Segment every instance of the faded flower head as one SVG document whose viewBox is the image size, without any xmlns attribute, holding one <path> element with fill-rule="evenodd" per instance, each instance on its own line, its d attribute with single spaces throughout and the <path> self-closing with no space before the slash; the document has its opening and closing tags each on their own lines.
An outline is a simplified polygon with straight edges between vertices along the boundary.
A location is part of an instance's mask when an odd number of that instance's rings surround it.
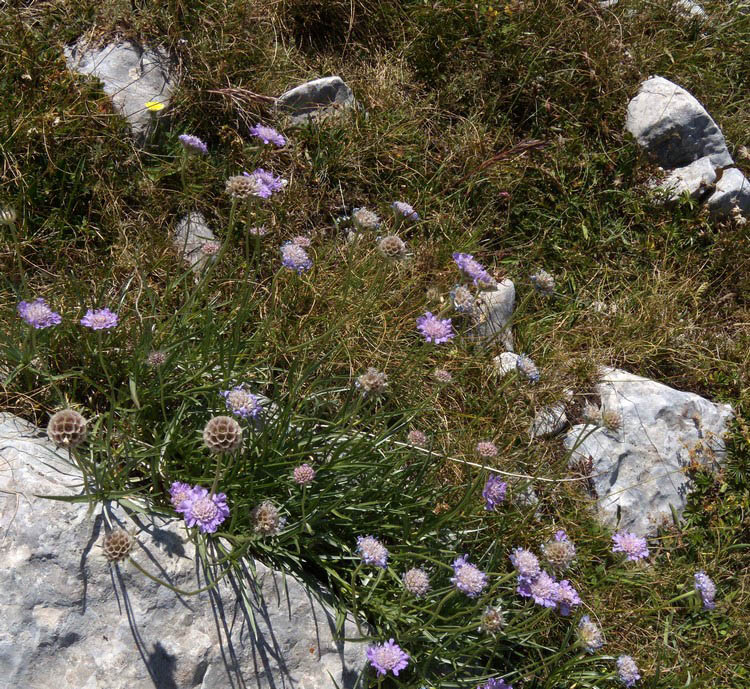
<svg viewBox="0 0 750 689">
<path fill-rule="evenodd" d="M 469 289 L 462 285 L 455 285 L 450 292 L 450 296 L 454 309 L 458 312 L 467 314 L 472 312 L 475 306 L 475 300 Z"/>
<path fill-rule="evenodd" d="M 530 580 L 536 578 L 540 573 L 540 566 L 537 557 L 529 550 L 521 548 L 516 548 L 509 557 L 520 578 Z"/>
<path fill-rule="evenodd" d="M 355 386 L 361 390 L 363 396 L 379 397 L 384 393 L 387 386 L 387 377 L 385 373 L 379 371 L 373 367 L 368 367 L 367 371 L 356 378 Z"/>
<path fill-rule="evenodd" d="M 264 226 L 257 226 L 249 228 L 248 233 L 253 236 L 260 237 L 264 236 L 268 234 L 268 229 Z"/>
<path fill-rule="evenodd" d="M 272 144 L 277 147 L 281 148 L 286 144 L 286 140 L 284 136 L 280 134 L 277 130 L 271 127 L 259 123 L 249 129 L 250 134 L 261 140 L 264 145 Z"/>
<path fill-rule="evenodd" d="M 78 446 L 85 440 L 87 433 L 87 421 L 80 413 L 72 409 L 64 409 L 53 414 L 50 419 L 48 424 L 47 431 L 48 436 L 53 443 L 59 447 L 72 448 Z"/>
<path fill-rule="evenodd" d="M 390 671 L 394 676 L 398 676 L 399 672 L 407 667 L 409 659 L 409 655 L 402 650 L 394 641 L 394 639 L 390 639 L 389 641 L 383 644 L 375 645 L 368 647 L 366 651 L 366 656 L 372 667 L 376 670 L 378 675 L 385 675 Z"/>
<path fill-rule="evenodd" d="M 629 688 L 634 686 L 641 677 L 639 670 L 633 658 L 628 655 L 620 655 L 616 662 L 618 674 L 620 681 L 624 686 Z"/>
<path fill-rule="evenodd" d="M 316 473 L 313 467 L 306 463 L 305 463 L 294 468 L 293 473 L 293 479 L 298 485 L 303 486 L 309 485 L 315 479 Z"/>
<path fill-rule="evenodd" d="M 457 588 L 471 598 L 478 597 L 487 584 L 487 576 L 474 565 L 468 562 L 468 555 L 464 555 L 454 560 L 453 565 L 454 575 L 450 580 Z"/>
<path fill-rule="evenodd" d="M 630 561 L 637 561 L 648 557 L 649 553 L 646 539 L 630 532 L 621 532 L 616 533 L 612 536 L 613 544 L 612 552 L 616 553 L 621 552 L 626 554 L 626 559 Z"/>
<path fill-rule="evenodd" d="M 166 362 L 167 358 L 166 352 L 159 350 L 152 350 L 148 355 L 146 361 L 148 365 L 154 367 L 158 367 L 162 365 Z"/>
<path fill-rule="evenodd" d="M 250 392 L 247 384 L 243 383 L 228 390 L 221 391 L 220 394 L 225 400 L 226 408 L 232 412 L 233 414 L 242 418 L 257 418 L 262 413 L 263 409 L 260 403 L 260 398 Z"/>
<path fill-rule="evenodd" d="M 407 435 L 407 439 L 408 443 L 414 446 L 422 448 L 426 447 L 427 443 L 427 438 L 425 434 L 421 431 L 415 429 L 410 431 Z"/>
<path fill-rule="evenodd" d="M 227 498 L 224 493 L 209 494 L 208 490 L 200 486 L 195 486 L 192 491 L 192 496 L 182 503 L 178 511 L 182 512 L 188 527 L 197 526 L 201 533 L 214 533 L 220 524 L 224 522 L 231 512 L 226 502 Z"/>
<path fill-rule="evenodd" d="M 502 609 L 500 606 L 488 606 L 485 609 L 480 619 L 480 630 L 492 634 L 498 631 L 505 626 L 506 623 Z"/>
<path fill-rule="evenodd" d="M 17 214 L 15 209 L 11 207 L 8 207 L 0 209 L 0 225 L 6 225 L 8 226 L 14 224 L 17 218 Z"/>
<path fill-rule="evenodd" d="M 507 483 L 501 480 L 499 476 L 495 475 L 491 475 L 487 480 L 483 489 L 482 496 L 485 501 L 485 510 L 492 511 L 504 501 L 506 495 Z"/>
<path fill-rule="evenodd" d="M 550 296 L 554 294 L 555 286 L 555 280 L 553 276 L 541 268 L 537 273 L 531 275 L 530 278 L 535 289 L 546 296 Z"/>
<path fill-rule="evenodd" d="M 534 383 L 538 382 L 540 375 L 539 371 L 532 359 L 524 354 L 520 354 L 517 359 L 516 366 L 518 372 L 525 376 L 530 382 Z"/>
<path fill-rule="evenodd" d="M 576 551 L 574 543 L 569 539 L 564 531 L 560 530 L 555 533 L 553 538 L 542 545 L 541 548 L 545 558 L 554 570 L 563 571 L 569 568 L 576 555 Z"/>
<path fill-rule="evenodd" d="M 17 306 L 18 314 L 28 324 L 37 329 L 42 329 L 59 324 L 62 320 L 60 315 L 51 309 L 43 298 L 38 298 L 31 302 L 21 301 Z"/>
<path fill-rule="evenodd" d="M 379 540 L 371 536 L 357 537 L 357 551 L 365 564 L 372 565 L 385 569 L 387 565 L 388 551 Z"/>
<path fill-rule="evenodd" d="M 601 424 L 607 429 L 611 431 L 616 431 L 620 429 L 622 424 L 622 417 L 620 413 L 613 409 L 606 409 L 601 411 Z"/>
<path fill-rule="evenodd" d="M 394 260 L 403 258 L 406 256 L 407 250 L 406 244 L 397 235 L 388 235 L 377 239 L 377 245 L 380 252 L 385 258 Z"/>
<path fill-rule="evenodd" d="M 225 191 L 231 198 L 242 200 L 255 196 L 262 196 L 262 190 L 263 186 L 258 178 L 246 174 L 231 176 L 226 180 Z"/>
<path fill-rule="evenodd" d="M 464 253 L 455 252 L 452 257 L 459 269 L 468 277 L 472 280 L 475 286 L 485 287 L 495 285 L 496 281 L 492 277 L 482 265 L 474 259 L 473 255 Z"/>
<path fill-rule="evenodd" d="M 186 503 L 192 500 L 193 496 L 193 487 L 187 483 L 175 481 L 171 484 L 170 491 L 170 501 L 174 509 L 178 512 L 183 512 L 189 507 Z"/>
<path fill-rule="evenodd" d="M 557 594 L 556 598 L 558 611 L 562 616 L 569 616 L 573 607 L 577 607 L 582 602 L 578 593 L 568 580 L 561 580 L 557 585 Z"/>
<path fill-rule="evenodd" d="M 293 242 L 289 241 L 283 244 L 280 250 L 282 255 L 282 265 L 290 270 L 294 270 L 299 274 L 311 268 L 313 264 L 311 259 L 303 247 Z"/>
<path fill-rule="evenodd" d="M 483 458 L 491 458 L 496 457 L 498 453 L 498 449 L 495 444 L 489 441 L 480 441 L 475 445 L 475 450 L 478 455 Z"/>
<path fill-rule="evenodd" d="M 599 626 L 592 622 L 588 615 L 584 615 L 579 622 L 578 627 L 578 636 L 585 650 L 591 654 L 600 649 L 604 644 L 604 639 L 603 634 Z"/>
<path fill-rule="evenodd" d="M 391 207 L 395 215 L 399 219 L 405 219 L 414 222 L 419 221 L 419 215 L 410 204 L 398 201 L 393 201 Z"/>
<path fill-rule="evenodd" d="M 302 235 L 297 235 L 291 239 L 291 242 L 303 248 L 310 248 L 312 244 L 311 240 L 308 236 Z"/>
<path fill-rule="evenodd" d="M 354 209 L 351 215 L 351 220 L 359 231 L 374 230 L 380 226 L 381 221 L 378 215 L 374 212 L 364 207 Z"/>
<path fill-rule="evenodd" d="M 271 536 L 278 535 L 281 531 L 286 523 L 286 518 L 282 516 L 277 508 L 269 501 L 264 501 L 254 508 L 251 513 L 254 531 L 258 534 L 264 536 Z"/>
<path fill-rule="evenodd" d="M 94 330 L 109 329 L 114 328 L 118 323 L 118 316 L 107 308 L 94 310 L 88 309 L 84 317 L 80 321 L 81 324 Z"/>
<path fill-rule="evenodd" d="M 205 256 L 210 257 L 216 256 L 219 252 L 222 245 L 218 242 L 212 241 L 208 241 L 201 244 L 200 249 L 201 253 Z"/>
<path fill-rule="evenodd" d="M 492 678 L 482 685 L 478 685 L 477 689 L 513 689 L 512 685 L 510 685 L 505 682 L 500 678 Z"/>
<path fill-rule="evenodd" d="M 430 582 L 428 574 L 422 568 L 412 568 L 405 572 L 402 578 L 404 589 L 409 593 L 418 598 L 425 596 L 430 589 Z"/>
<path fill-rule="evenodd" d="M 558 583 L 546 571 L 541 571 L 535 578 L 531 579 L 519 576 L 517 591 L 521 596 L 532 598 L 535 603 L 544 607 L 556 607 L 558 603 L 559 587 Z"/>
<path fill-rule="evenodd" d="M 435 369 L 433 372 L 433 377 L 435 381 L 441 384 L 446 385 L 452 382 L 453 378 L 452 374 L 448 371 L 443 369 Z"/>
<path fill-rule="evenodd" d="M 114 563 L 119 562 L 128 557 L 135 544 L 135 540 L 132 535 L 122 528 L 116 528 L 105 534 L 102 543 L 102 547 L 104 554 L 109 561 Z"/>
<path fill-rule="evenodd" d="M 716 606 L 714 600 L 716 592 L 716 587 L 713 581 L 707 576 L 705 572 L 701 570 L 696 572 L 694 575 L 694 582 L 695 590 L 699 592 L 702 600 L 704 609 L 714 609 Z"/>
<path fill-rule="evenodd" d="M 209 420 L 203 431 L 203 439 L 205 444 L 213 453 L 232 452 L 238 449 L 242 443 L 242 429 L 239 424 L 234 418 L 227 416 L 216 416 Z"/>
<path fill-rule="evenodd" d="M 452 326 L 451 319 L 439 319 L 428 311 L 424 314 L 416 319 L 417 328 L 424 337 L 426 342 L 432 342 L 435 344 L 439 344 L 447 342 L 455 336 Z"/>
<path fill-rule="evenodd" d="M 599 407 L 590 403 L 586 403 L 583 408 L 582 412 L 582 416 L 585 423 L 593 425 L 600 425 L 602 421 L 601 411 Z"/>
<path fill-rule="evenodd" d="M 205 143 L 199 138 L 195 136 L 187 134 L 181 134 L 178 138 L 184 149 L 187 153 L 192 154 L 204 155 L 208 154 L 208 149 Z"/>
</svg>

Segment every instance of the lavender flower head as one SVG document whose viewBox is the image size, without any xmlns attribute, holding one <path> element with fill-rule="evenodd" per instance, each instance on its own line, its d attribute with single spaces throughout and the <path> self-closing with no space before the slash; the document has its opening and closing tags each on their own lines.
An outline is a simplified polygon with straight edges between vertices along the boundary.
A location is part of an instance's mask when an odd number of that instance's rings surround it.
<svg viewBox="0 0 750 689">
<path fill-rule="evenodd" d="M 439 319 L 429 311 L 416 319 L 417 327 L 420 332 L 424 337 L 426 342 L 432 342 L 436 344 L 444 343 L 455 337 L 452 327 L 451 319 Z"/>
<path fill-rule="evenodd" d="M 379 228 L 381 221 L 378 215 L 374 212 L 364 207 L 354 208 L 351 215 L 351 220 L 357 229 L 361 231 L 373 230 Z"/>
<path fill-rule="evenodd" d="M 293 473 L 293 479 L 298 485 L 305 486 L 310 484 L 315 479 L 316 473 L 313 467 L 306 463 L 305 463 L 294 468 Z"/>
<path fill-rule="evenodd" d="M 489 679 L 488 682 L 482 685 L 478 685 L 477 689 L 513 689 L 512 685 L 505 683 L 502 679 L 498 678 Z"/>
<path fill-rule="evenodd" d="M 452 257 L 459 269 L 468 277 L 472 280 L 474 285 L 482 287 L 495 285 L 496 282 L 482 265 L 474 259 L 473 255 L 464 253 L 455 252 Z"/>
<path fill-rule="evenodd" d="M 621 552 L 626 554 L 626 559 L 630 561 L 637 561 L 648 557 L 649 553 L 646 539 L 630 532 L 618 532 L 611 536 L 614 544 L 612 550 L 613 553 Z"/>
<path fill-rule="evenodd" d="M 531 551 L 521 548 L 516 548 L 510 556 L 511 562 L 518 573 L 519 577 L 530 581 L 538 576 L 541 571 L 538 559 Z"/>
<path fill-rule="evenodd" d="M 244 176 L 250 178 L 255 182 L 256 188 L 253 194 L 265 199 L 270 198 L 274 194 L 282 191 L 287 184 L 287 180 L 273 174 L 273 173 L 262 168 L 257 168 L 251 173 L 243 173 Z"/>
<path fill-rule="evenodd" d="M 261 140 L 264 145 L 272 144 L 277 147 L 282 148 L 286 143 L 286 138 L 278 132 L 278 131 L 271 127 L 259 123 L 249 129 L 250 134 Z"/>
<path fill-rule="evenodd" d="M 295 270 L 299 274 L 311 268 L 313 263 L 309 256 L 303 247 L 293 242 L 289 241 L 283 244 L 281 248 L 282 260 L 282 265 L 291 270 Z"/>
<path fill-rule="evenodd" d="M 495 475 L 491 475 L 487 480 L 482 493 L 482 496 L 485 501 L 485 511 L 494 511 L 496 507 L 504 501 L 506 495 L 507 483 L 501 480 L 499 476 Z"/>
<path fill-rule="evenodd" d="M 245 419 L 250 418 L 256 419 L 263 411 L 259 397 L 249 392 L 247 384 L 243 383 L 228 390 L 222 391 L 219 393 L 224 398 L 227 409 L 235 415 Z"/>
<path fill-rule="evenodd" d="M 387 565 L 388 551 L 379 540 L 371 536 L 360 537 L 357 540 L 357 551 L 365 564 L 372 565 L 385 569 Z"/>
<path fill-rule="evenodd" d="M 534 383 L 538 382 L 540 375 L 539 371 L 532 359 L 524 354 L 520 354 L 517 358 L 516 363 L 516 369 L 529 380 L 529 382 Z"/>
<path fill-rule="evenodd" d="M 398 219 L 405 219 L 414 222 L 419 221 L 419 215 L 410 204 L 398 201 L 394 201 L 391 205 L 392 210 Z"/>
<path fill-rule="evenodd" d="M 291 242 L 303 248 L 310 248 L 312 245 L 312 241 L 308 236 L 302 235 L 298 235 L 292 238 Z"/>
<path fill-rule="evenodd" d="M 578 627 L 578 636 L 586 651 L 591 654 L 600 649 L 604 644 L 604 640 L 602 632 L 599 626 L 592 622 L 588 615 L 584 615 L 579 622 Z"/>
<path fill-rule="evenodd" d="M 430 589 L 430 583 L 428 574 L 422 568 L 412 568 L 405 572 L 402 578 L 403 585 L 405 590 L 417 598 L 423 597 Z"/>
<path fill-rule="evenodd" d="M 557 606 L 558 602 L 559 589 L 558 584 L 547 572 L 542 571 L 533 579 L 528 579 L 519 575 L 517 591 L 521 596 L 532 598 L 535 603 L 544 607 L 552 608 Z"/>
<path fill-rule="evenodd" d="M 193 498 L 193 487 L 189 484 L 175 481 L 171 484 L 170 491 L 170 501 L 174 509 L 179 512 L 184 512 L 188 507 L 187 503 Z"/>
<path fill-rule="evenodd" d="M 578 593 L 568 580 L 561 580 L 557 585 L 557 601 L 558 611 L 561 615 L 566 617 L 570 615 L 572 608 L 581 604 L 582 602 Z"/>
<path fill-rule="evenodd" d="M 184 149 L 189 154 L 195 154 L 204 155 L 208 154 L 208 149 L 205 143 L 199 138 L 195 136 L 187 134 L 181 134 L 178 138 Z"/>
<path fill-rule="evenodd" d="M 471 598 L 478 597 L 487 584 L 487 576 L 474 565 L 468 562 L 468 555 L 463 555 L 453 562 L 454 575 L 450 580 L 457 588 Z"/>
<path fill-rule="evenodd" d="M 61 315 L 51 310 L 44 298 L 38 298 L 31 302 L 21 301 L 17 306 L 19 316 L 30 325 L 36 329 L 42 329 L 56 325 L 61 322 Z"/>
<path fill-rule="evenodd" d="M 368 647 L 366 651 L 366 656 L 372 667 L 376 670 L 378 675 L 385 675 L 390 671 L 394 676 L 398 676 L 399 672 L 407 667 L 409 659 L 409 655 L 402 650 L 394 641 L 394 639 L 390 639 L 389 641 L 383 644 L 375 645 Z"/>
<path fill-rule="evenodd" d="M 634 686 L 641 677 L 639 670 L 633 658 L 627 655 L 620 655 L 616 662 L 619 679 L 624 686 L 629 688 Z"/>
<path fill-rule="evenodd" d="M 497 446 L 493 442 L 489 441 L 481 441 L 476 444 L 475 449 L 476 453 L 481 457 L 486 459 L 496 457 L 498 453 Z"/>
<path fill-rule="evenodd" d="M 224 493 L 209 494 L 208 490 L 200 486 L 194 486 L 192 493 L 192 497 L 182 503 L 181 510 L 184 514 L 187 526 L 192 527 L 196 525 L 201 533 L 214 533 L 220 524 L 226 520 L 230 513 Z"/>
<path fill-rule="evenodd" d="M 474 310 L 475 304 L 475 300 L 469 289 L 462 285 L 455 285 L 449 294 L 454 309 L 460 313 L 470 313 Z"/>
<path fill-rule="evenodd" d="M 109 329 L 115 327 L 118 323 L 118 316 L 107 308 L 95 310 L 88 309 L 85 315 L 80 321 L 81 324 L 94 330 Z"/>
<path fill-rule="evenodd" d="M 714 609 L 716 606 L 714 600 L 716 592 L 716 587 L 713 581 L 707 576 L 705 572 L 701 570 L 694 574 L 694 582 L 695 590 L 699 592 L 702 600 L 704 609 Z"/>
</svg>

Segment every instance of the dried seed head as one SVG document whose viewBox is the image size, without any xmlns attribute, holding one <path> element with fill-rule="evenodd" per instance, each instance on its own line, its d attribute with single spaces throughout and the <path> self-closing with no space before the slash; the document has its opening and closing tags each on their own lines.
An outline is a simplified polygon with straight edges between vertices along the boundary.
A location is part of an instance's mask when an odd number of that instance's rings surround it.
<svg viewBox="0 0 750 689">
<path fill-rule="evenodd" d="M 253 509 L 251 513 L 255 532 L 260 535 L 265 536 L 277 535 L 283 528 L 286 522 L 286 518 L 280 515 L 279 510 L 269 501 L 264 501 Z"/>
<path fill-rule="evenodd" d="M 372 230 L 377 229 L 380 225 L 380 218 L 376 213 L 364 207 L 360 207 L 353 210 L 351 217 L 352 221 L 357 229 L 361 231 Z"/>
<path fill-rule="evenodd" d="M 500 630 L 506 623 L 502 609 L 498 606 L 494 607 L 488 606 L 482 614 L 480 624 L 480 630 L 492 634 Z"/>
<path fill-rule="evenodd" d="M 389 259 L 400 259 L 404 257 L 407 251 L 406 245 L 397 235 L 389 235 L 378 239 L 377 245 L 379 250 L 383 256 Z"/>
<path fill-rule="evenodd" d="M 369 367 L 366 372 L 362 374 L 356 379 L 355 386 L 361 390 L 363 396 L 367 397 L 371 396 L 376 398 L 382 395 L 385 391 L 388 384 L 386 374 L 373 367 Z"/>
<path fill-rule="evenodd" d="M 9 207 L 7 208 L 0 209 L 0 225 L 10 225 L 16 222 L 17 216 L 15 209 Z"/>
<path fill-rule="evenodd" d="M 135 540 L 132 535 L 123 529 L 118 528 L 109 532 L 105 535 L 102 543 L 102 547 L 105 555 L 110 562 L 119 562 L 128 557 L 135 544 Z"/>
<path fill-rule="evenodd" d="M 601 410 L 597 406 L 587 402 L 582 411 L 582 416 L 585 423 L 595 425 L 599 425 L 601 422 Z"/>
<path fill-rule="evenodd" d="M 622 416 L 615 410 L 608 409 L 601 412 L 601 422 L 604 427 L 611 431 L 616 431 L 622 426 Z"/>
<path fill-rule="evenodd" d="M 243 175 L 236 175 L 228 178 L 226 182 L 225 191 L 231 198 L 240 199 L 245 199 L 253 196 L 257 196 L 262 185 L 256 177 Z"/>
<path fill-rule="evenodd" d="M 147 361 L 148 365 L 154 367 L 158 367 L 162 365 L 166 362 L 167 356 L 165 352 L 160 350 L 154 350 L 149 353 L 147 357 Z"/>
<path fill-rule="evenodd" d="M 85 440 L 87 433 L 87 421 L 81 414 L 74 410 L 70 409 L 64 409 L 54 414 L 50 419 L 47 429 L 48 436 L 57 446 L 71 448 L 78 446 Z"/>
<path fill-rule="evenodd" d="M 218 416 L 211 419 L 206 425 L 203 432 L 203 438 L 206 445 L 213 453 L 232 452 L 239 448 L 242 442 L 242 429 L 239 424 L 234 418 L 227 416 Z"/>
</svg>

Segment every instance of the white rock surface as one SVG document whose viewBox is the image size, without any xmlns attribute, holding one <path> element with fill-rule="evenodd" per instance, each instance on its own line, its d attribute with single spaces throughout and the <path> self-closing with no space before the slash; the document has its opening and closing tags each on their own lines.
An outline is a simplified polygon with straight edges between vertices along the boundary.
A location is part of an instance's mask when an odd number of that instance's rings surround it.
<svg viewBox="0 0 750 689">
<path fill-rule="evenodd" d="M 701 21 L 705 20 L 707 17 L 706 13 L 702 6 L 692 0 L 678 0 L 674 3 L 673 7 L 676 12 L 687 19 Z"/>
<path fill-rule="evenodd" d="M 707 155 L 716 167 L 729 166 L 733 164 L 722 133 L 714 121 L 699 102 L 684 89 L 663 77 L 653 76 L 642 83 L 637 94 L 630 102 L 627 109 L 626 128 L 635 138 L 638 143 L 653 155 L 664 169 L 682 167 Z"/>
<path fill-rule="evenodd" d="M 132 558 L 155 575 L 182 589 L 194 590 L 205 584 L 204 571 L 194 560 L 194 549 L 180 520 L 134 513 L 131 518 L 121 506 L 99 506 L 89 515 L 87 503 L 65 503 L 36 496 L 80 494 L 81 475 L 36 427 L 9 414 L 0 414 L 0 610 L 0 688 L 5 689 L 47 689 L 52 688 L 105 689 L 314 689 L 353 688 L 365 663 L 365 644 L 334 640 L 334 613 L 298 580 L 251 561 L 257 584 L 250 583 L 247 604 L 243 606 L 229 577 L 222 580 L 218 591 L 185 597 L 147 579 L 129 563 L 110 567 L 98 548 L 108 521 L 135 530 L 138 545 Z M 350 617 L 342 630 L 345 638 L 360 637 Z"/>
<path fill-rule="evenodd" d="M 179 255 L 183 257 L 190 265 L 194 272 L 199 273 L 212 257 L 203 252 L 203 246 L 208 242 L 217 242 L 215 235 L 208 226 L 203 215 L 198 212 L 190 212 L 179 221 L 176 228 L 173 243 Z"/>
<path fill-rule="evenodd" d="M 709 197 L 707 204 L 711 212 L 720 215 L 729 215 L 735 205 L 746 215 L 750 214 L 750 182 L 738 168 L 730 168 L 723 171 L 721 178 L 716 184 L 715 192 Z"/>
<path fill-rule="evenodd" d="M 318 120 L 337 115 L 356 106 L 356 102 L 353 93 L 347 84 L 338 76 L 332 76 L 317 79 L 300 85 L 282 94 L 277 100 L 276 106 L 279 111 L 289 114 L 292 125 L 300 125 L 305 124 L 312 120 Z"/>
<path fill-rule="evenodd" d="M 713 403 L 695 394 L 676 390 L 660 383 L 616 369 L 604 368 L 596 389 L 601 399 L 601 408 L 618 412 L 621 417 L 621 428 L 613 430 L 583 424 L 574 426 L 565 436 L 564 445 L 571 453 L 571 464 L 591 462 L 591 476 L 597 499 L 598 516 L 605 525 L 632 531 L 642 535 L 651 534 L 663 523 L 672 521 L 671 506 L 679 516 L 684 509 L 691 486 L 685 472 L 692 458 L 705 465 L 715 466 L 724 460 L 726 451 L 723 437 L 733 413 L 730 405 Z"/>
<path fill-rule="evenodd" d="M 545 406 L 536 413 L 528 433 L 531 438 L 537 438 L 553 436 L 561 432 L 568 424 L 568 419 L 566 413 L 566 406 L 564 402 L 560 402 L 555 404 Z"/>
<path fill-rule="evenodd" d="M 514 283 L 508 279 L 503 279 L 493 288 L 481 290 L 478 295 L 475 322 L 469 330 L 469 335 L 489 343 L 499 343 L 507 352 L 512 352 L 514 348 L 511 329 L 508 324 L 513 314 L 515 303 L 515 292 Z"/>
<path fill-rule="evenodd" d="M 671 201 L 678 201 L 686 192 L 694 198 L 698 199 L 708 193 L 717 178 L 716 169 L 709 156 L 704 156 L 683 167 L 674 169 L 662 180 L 657 183 L 658 187 L 669 193 Z"/>
<path fill-rule="evenodd" d="M 140 144 L 145 143 L 156 116 L 164 112 L 169 103 L 174 87 L 174 80 L 171 74 L 171 67 L 167 54 L 159 49 L 145 49 L 131 42 L 115 42 L 102 47 L 94 47 L 84 42 L 64 48 L 68 68 L 83 75 L 93 75 L 102 81 L 104 90 L 111 98 L 115 107 L 130 123 L 136 142 Z M 155 114 L 148 110 L 145 105 L 149 100 L 164 104 L 165 109 Z"/>
<path fill-rule="evenodd" d="M 504 376 L 513 371 L 517 370 L 518 355 L 512 352 L 504 352 L 493 358 L 493 363 L 495 370 L 499 375 Z"/>
</svg>

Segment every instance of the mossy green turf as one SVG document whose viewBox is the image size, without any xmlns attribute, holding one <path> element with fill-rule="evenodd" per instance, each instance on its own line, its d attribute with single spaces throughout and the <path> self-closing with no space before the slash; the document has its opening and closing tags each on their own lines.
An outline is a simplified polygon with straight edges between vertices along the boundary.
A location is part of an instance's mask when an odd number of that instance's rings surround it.
<svg viewBox="0 0 750 689">
<path fill-rule="evenodd" d="M 344 605 L 362 611 L 380 641 L 393 637 L 413 656 L 409 669 L 385 685 L 471 687 L 492 672 L 525 689 L 613 686 L 613 656 L 630 653 L 641 667 L 644 688 L 749 686 L 750 431 L 744 419 L 750 400 L 750 257 L 747 226 L 713 220 L 689 202 L 665 209 L 644 184 L 655 171 L 622 132 L 626 104 L 643 78 L 658 73 L 691 90 L 720 124 L 740 167 L 750 168 L 737 154 L 750 129 L 750 16 L 730 2 L 706 2 L 707 24 L 690 23 L 663 4 L 622 2 L 610 11 L 593 2 L 443 2 L 175 0 L 161 3 L 60 0 L 7 3 L 0 13 L 0 119 L 2 167 L 0 202 L 18 209 L 23 276 L 19 272 L 10 235 L 4 234 L 2 312 L 5 359 L 3 407 L 45 426 L 49 413 L 70 403 L 92 420 L 92 437 L 82 456 L 96 497 L 143 496 L 166 509 L 166 489 L 174 479 L 210 483 L 216 466 L 199 440 L 204 422 L 224 408 L 218 391 L 246 378 L 279 404 L 281 419 L 252 440 L 221 481 L 233 511 L 226 530 L 237 549 L 326 582 Z M 442 457 L 473 460 L 477 440 L 493 440 L 501 450 L 494 465 L 505 471 L 551 479 L 571 478 L 558 440 L 528 442 L 526 432 L 534 411 L 567 389 L 588 390 L 601 362 L 733 404 L 737 412 L 727 466 L 716 476 L 697 470 L 686 522 L 653 538 L 649 567 L 624 566 L 610 552 L 610 534 L 596 525 L 581 481 L 534 481 L 538 506 L 509 501 L 498 513 L 485 513 L 479 495 L 486 472 Z M 537 387 L 493 376 L 488 351 L 461 338 L 434 348 L 419 341 L 414 318 L 442 304 L 426 292 L 436 287 L 444 298 L 459 278 L 450 254 L 463 250 L 515 281 L 522 304 L 513 322 L 519 350 L 532 355 L 543 375 Z M 180 86 L 147 151 L 138 152 L 96 82 L 67 72 L 61 48 L 87 31 L 103 41 L 116 35 L 164 44 L 176 59 Z M 508 555 L 513 546 L 537 547 L 560 527 L 578 543 L 578 562 L 570 578 L 608 638 L 602 655 L 586 656 L 574 647 L 574 622 L 530 606 L 514 595 Z M 226 177 L 261 164 L 290 179 L 283 200 L 240 216 L 229 250 L 205 281 L 196 284 L 175 255 L 170 240 L 177 217 L 197 208 L 226 239 L 231 203 L 222 193 Z M 338 73 L 352 86 L 365 111 L 322 127 L 288 132 L 289 147 L 263 150 L 248 137 L 247 126 L 271 118 L 265 99 L 309 78 Z M 348 246 L 333 225 L 344 205 L 383 209 L 394 199 L 412 203 L 424 220 L 401 233 L 414 256 L 403 264 L 385 264 L 371 236 Z M 495 638 L 476 630 L 484 604 L 453 596 L 437 611 L 453 557 L 465 553 L 491 575 L 494 601 L 501 599 L 510 625 Z M 43 295 L 64 318 L 63 326 L 31 335 L 14 311 L 18 301 Z M 392 553 L 388 570 L 370 579 L 367 568 L 353 576 L 357 534 L 381 537 Z M 279 540 L 253 538 L 248 512 L 263 499 L 275 500 L 290 520 Z M 313 236 L 314 270 L 302 276 L 279 270 L 281 242 L 301 233 Z M 369 365 L 387 371 L 390 383 L 383 405 L 362 404 L 351 383 Z M 427 562 L 436 588 L 426 603 L 402 600 L 398 575 Z M 718 608 L 708 615 L 688 593 L 696 569 L 704 569 L 718 585 Z M 76 325 L 87 307 L 117 309 L 121 325 L 99 336 Z M 208 143 L 210 156 L 190 160 L 183 182 L 177 135 L 195 133 Z M 532 293 L 528 275 L 541 266 L 557 276 L 558 296 L 551 300 Z M 294 465 L 313 460 L 319 477 L 304 495 L 289 479 Z M 434 455 L 394 445 L 413 427 L 432 437 Z M 270 226 L 258 255 L 245 248 L 242 227 L 264 221 Z M 158 371 L 143 363 L 151 348 L 165 348 L 170 360 Z M 436 365 L 451 370 L 455 383 L 442 389 L 429 378 Z M 497 155 L 529 139 L 546 145 L 521 155 Z M 606 313 L 590 309 L 596 299 L 614 308 Z M 518 478 L 508 493 L 518 495 L 526 481 Z"/>
</svg>

